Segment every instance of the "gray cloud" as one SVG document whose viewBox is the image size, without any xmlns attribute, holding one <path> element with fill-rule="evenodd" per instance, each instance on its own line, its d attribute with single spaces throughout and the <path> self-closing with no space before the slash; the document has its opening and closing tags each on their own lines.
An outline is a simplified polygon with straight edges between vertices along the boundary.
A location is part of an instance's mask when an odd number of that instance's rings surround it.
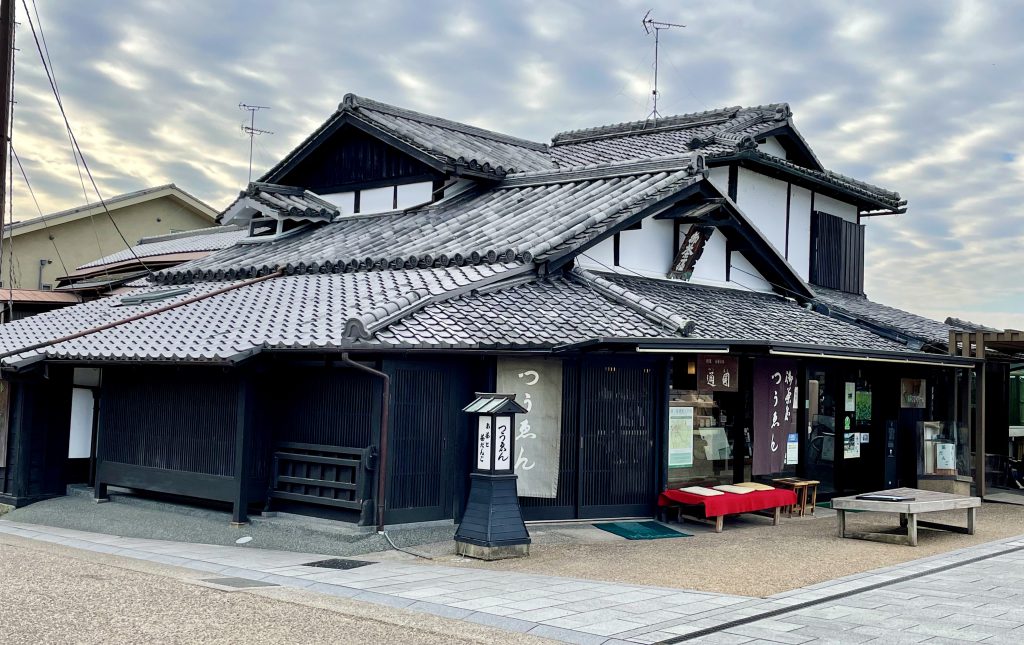
<svg viewBox="0 0 1024 645">
<path fill-rule="evenodd" d="M 1016 2 L 785 2 L 777 1 L 592 3 L 584 0 L 515 2 L 380 1 L 376 2 L 101 2 L 51 3 L 40 0 L 44 28 L 72 123 L 103 191 L 108 195 L 171 181 L 221 208 L 245 183 L 248 145 L 240 131 L 239 101 L 271 106 L 257 124 L 276 133 L 257 141 L 256 173 L 271 165 L 329 115 L 347 91 L 542 141 L 561 130 L 643 118 L 650 109 L 651 42 L 640 29 L 640 18 L 653 5 L 655 17 L 688 25 L 663 36 L 661 112 L 680 113 L 728 105 L 789 101 L 799 126 L 829 168 L 902 192 L 911 202 L 909 214 L 870 220 L 867 289 L 873 298 L 939 318 L 952 314 L 1004 326 L 1024 327 L 1024 283 L 1015 278 L 1024 236 L 1024 119 L 1024 85 L 1018 72 L 1024 62 L 1024 14 Z M 80 204 L 82 189 L 24 18 L 18 30 L 16 131 L 14 140 L 45 211 Z M 20 184 L 15 186 L 16 217 L 36 215 Z"/>
</svg>

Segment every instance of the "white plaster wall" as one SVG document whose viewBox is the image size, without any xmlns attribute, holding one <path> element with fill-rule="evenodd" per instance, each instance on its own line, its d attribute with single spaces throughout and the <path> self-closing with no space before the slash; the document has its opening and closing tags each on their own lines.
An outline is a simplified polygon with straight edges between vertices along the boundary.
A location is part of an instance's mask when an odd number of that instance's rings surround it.
<svg viewBox="0 0 1024 645">
<path fill-rule="evenodd" d="M 817 193 L 814 200 L 815 204 L 815 210 L 827 213 L 841 218 L 847 221 L 856 223 L 858 218 L 858 211 L 856 206 L 851 204 L 845 203 L 829 197 Z"/>
<path fill-rule="evenodd" d="M 805 281 L 809 279 L 811 190 L 794 185 L 792 189 L 790 206 L 789 263 Z"/>
<path fill-rule="evenodd" d="M 786 231 L 786 211 L 787 183 L 744 168 L 739 168 L 737 180 L 737 203 L 742 211 L 781 255 L 785 255 Z"/>
<path fill-rule="evenodd" d="M 720 231 L 715 230 L 707 241 L 703 251 L 694 268 L 691 280 L 695 282 L 701 282 L 721 285 L 726 282 L 726 260 L 727 250 L 725 237 Z"/>
<path fill-rule="evenodd" d="M 352 215 L 354 212 L 354 193 L 350 191 L 348 192 L 335 193 L 320 195 L 323 199 L 340 208 L 342 215 Z"/>
<path fill-rule="evenodd" d="M 733 251 L 730 259 L 732 268 L 730 272 L 730 281 L 738 284 L 741 288 L 745 287 L 757 291 L 769 292 L 773 290 L 772 286 L 756 269 L 741 252 Z"/>
<path fill-rule="evenodd" d="M 776 137 L 768 137 L 764 143 L 758 145 L 758 148 L 761 152 L 784 159 L 788 159 L 785 150 Z"/>
<path fill-rule="evenodd" d="M 419 183 L 407 184 L 398 186 L 398 208 L 403 209 L 423 204 L 431 201 L 433 187 L 432 182 L 421 182 Z"/>
<path fill-rule="evenodd" d="M 577 256 L 576 261 L 582 267 L 594 270 L 602 271 L 606 271 L 613 267 L 614 261 L 614 253 L 613 238 L 610 237 L 584 252 L 588 258 L 581 254 Z"/>
<path fill-rule="evenodd" d="M 620 266 L 639 273 L 661 276 L 665 276 L 669 271 L 674 255 L 672 246 L 673 240 L 673 222 L 669 220 L 659 220 L 648 218 L 643 221 L 640 229 L 620 232 Z"/>
<path fill-rule="evenodd" d="M 710 169 L 708 177 L 708 181 L 724 196 L 728 196 L 728 166 L 719 166 Z"/>
<path fill-rule="evenodd" d="M 360 214 L 377 213 L 393 210 L 394 192 L 394 186 L 388 186 L 386 187 L 363 190 L 360 193 Z"/>
</svg>

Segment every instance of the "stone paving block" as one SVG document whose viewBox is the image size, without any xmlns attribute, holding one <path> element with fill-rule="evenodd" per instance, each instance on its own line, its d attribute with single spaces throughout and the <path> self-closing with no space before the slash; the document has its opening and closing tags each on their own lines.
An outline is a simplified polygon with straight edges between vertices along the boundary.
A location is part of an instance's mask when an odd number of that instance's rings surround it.
<svg viewBox="0 0 1024 645">
<path fill-rule="evenodd" d="M 499 596 L 489 596 L 491 597 L 476 598 L 457 602 L 450 605 L 454 607 L 472 610 L 478 610 L 487 607 L 492 607 L 501 605 L 505 602 L 503 598 Z M 512 611 L 517 611 L 513 609 Z"/>
<path fill-rule="evenodd" d="M 485 613 L 501 616 L 508 616 L 519 612 L 513 609 L 499 605 L 489 607 L 483 607 L 475 610 L 475 611 Z"/>
<path fill-rule="evenodd" d="M 545 607 L 524 611 L 519 611 L 506 615 L 522 620 L 526 620 L 540 623 L 564 617 L 573 613 L 556 607 Z"/>
<path fill-rule="evenodd" d="M 791 645 L 799 645 L 815 640 L 814 636 L 799 635 L 799 630 L 787 632 L 781 631 L 774 631 L 758 628 L 753 624 L 730 627 L 722 633 L 725 633 L 749 637 L 755 639 L 760 642 L 781 643 Z M 803 629 L 814 629 L 804 627 Z"/>
<path fill-rule="evenodd" d="M 858 633 L 854 630 L 837 630 L 819 626 L 806 626 L 788 633 L 794 635 L 807 638 L 814 641 L 821 640 L 841 640 L 846 643 L 865 643 L 873 640 L 876 636 Z M 766 638 L 775 639 L 775 634 L 765 636 Z"/>
<path fill-rule="evenodd" d="M 618 600 L 613 597 L 603 596 L 596 598 L 580 601 L 565 603 L 559 606 L 565 609 L 576 612 L 586 612 L 611 608 L 619 604 Z"/>
<path fill-rule="evenodd" d="M 406 609 L 428 613 L 439 616 L 456 619 L 461 619 L 474 612 L 470 610 L 462 609 L 436 603 L 421 601 L 409 605 Z"/>
<path fill-rule="evenodd" d="M 415 601 L 390 595 L 376 593 L 371 591 L 365 591 L 352 597 L 352 599 L 366 601 L 398 608 L 406 608 Z"/>
<path fill-rule="evenodd" d="M 527 600 L 511 601 L 503 600 L 502 605 L 520 611 L 528 611 L 556 606 L 563 606 L 570 603 L 566 603 L 547 597 L 541 597 Z"/>
<path fill-rule="evenodd" d="M 613 619 L 579 626 L 576 630 L 587 633 L 605 636 L 610 636 L 621 633 L 631 631 L 643 626 L 641 623 L 622 619 Z"/>
<path fill-rule="evenodd" d="M 738 645 L 756 641 L 752 637 L 726 632 L 717 632 L 706 636 L 700 637 L 699 641 L 694 641 L 702 644 L 717 645 Z"/>
<path fill-rule="evenodd" d="M 607 639 L 606 637 L 548 625 L 539 625 L 526 632 L 531 635 L 544 638 L 582 645 L 602 645 Z"/>
<path fill-rule="evenodd" d="M 524 621 L 513 618 L 486 613 L 478 612 L 474 612 L 465 617 L 464 620 L 516 632 L 525 633 L 539 626 L 535 622 Z"/>
<path fill-rule="evenodd" d="M 981 631 L 976 629 L 951 625 L 947 625 L 939 622 L 930 622 L 917 625 L 909 628 L 905 631 L 924 634 L 928 634 L 934 637 L 948 638 L 962 642 L 980 642 L 995 635 L 995 631 Z"/>
<path fill-rule="evenodd" d="M 626 641 L 634 643 L 639 643 L 643 645 L 650 645 L 668 639 L 674 638 L 679 635 L 664 631 L 653 631 L 629 637 Z"/>
<path fill-rule="evenodd" d="M 351 589 L 344 587 L 322 583 L 311 582 L 307 588 L 308 590 L 337 597 L 353 597 L 363 593 L 359 590 Z"/>
</svg>

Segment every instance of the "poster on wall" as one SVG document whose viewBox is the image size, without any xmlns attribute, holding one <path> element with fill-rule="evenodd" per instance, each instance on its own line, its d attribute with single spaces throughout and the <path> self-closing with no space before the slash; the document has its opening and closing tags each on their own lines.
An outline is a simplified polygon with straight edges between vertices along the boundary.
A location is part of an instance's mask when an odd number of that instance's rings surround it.
<svg viewBox="0 0 1024 645">
<path fill-rule="evenodd" d="M 796 365 L 795 361 L 775 360 L 765 360 L 755 363 L 754 376 L 754 411 L 753 427 L 754 433 L 752 475 L 766 475 L 781 472 L 785 465 L 787 436 L 797 432 L 793 402 L 796 395 Z"/>
<path fill-rule="evenodd" d="M 856 385 L 852 382 L 845 382 L 845 398 L 844 411 L 851 412 L 855 411 L 855 397 Z"/>
<path fill-rule="evenodd" d="M 900 400 L 901 408 L 908 409 L 924 409 L 926 406 L 926 381 L 923 379 L 902 378 L 901 381 L 901 393 Z"/>
<path fill-rule="evenodd" d="M 861 450 L 860 433 L 852 432 L 844 433 L 844 459 L 860 458 L 861 454 Z"/>
<path fill-rule="evenodd" d="M 669 445 L 668 464 L 669 468 L 680 467 L 689 467 L 693 465 L 693 427 L 694 409 L 690 407 L 669 407 Z"/>
<path fill-rule="evenodd" d="M 872 395 L 870 391 L 866 390 L 861 390 L 856 392 L 856 420 L 859 422 L 866 422 L 871 421 L 872 415 Z"/>
<path fill-rule="evenodd" d="M 560 360 L 537 359 L 499 358 L 497 362 L 497 391 L 504 393 L 514 393 L 517 400 L 528 412 L 515 417 L 515 441 L 514 470 L 518 478 L 517 486 L 519 497 L 555 498 L 558 486 L 562 405 L 562 364 Z"/>
<path fill-rule="evenodd" d="M 734 356 L 710 354 L 699 354 L 696 360 L 697 366 L 698 392 L 738 392 L 738 368 L 739 364 L 738 357 Z"/>
<path fill-rule="evenodd" d="M 786 447 L 787 445 L 786 459 L 785 461 L 786 465 L 794 465 L 799 463 L 799 439 L 797 433 L 791 433 L 787 436 L 787 440 Z"/>
</svg>

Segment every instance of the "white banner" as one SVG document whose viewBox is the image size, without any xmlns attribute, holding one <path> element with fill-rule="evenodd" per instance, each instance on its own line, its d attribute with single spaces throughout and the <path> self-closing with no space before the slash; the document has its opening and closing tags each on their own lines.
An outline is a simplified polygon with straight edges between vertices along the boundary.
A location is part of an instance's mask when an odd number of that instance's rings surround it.
<svg viewBox="0 0 1024 645">
<path fill-rule="evenodd" d="M 515 417 L 515 472 L 518 476 L 518 496 L 526 497 L 554 498 L 557 494 L 559 467 L 562 402 L 562 362 L 556 359 L 539 359 L 499 358 L 497 362 L 497 391 L 501 393 L 515 393 L 517 401 L 529 412 Z"/>
</svg>

